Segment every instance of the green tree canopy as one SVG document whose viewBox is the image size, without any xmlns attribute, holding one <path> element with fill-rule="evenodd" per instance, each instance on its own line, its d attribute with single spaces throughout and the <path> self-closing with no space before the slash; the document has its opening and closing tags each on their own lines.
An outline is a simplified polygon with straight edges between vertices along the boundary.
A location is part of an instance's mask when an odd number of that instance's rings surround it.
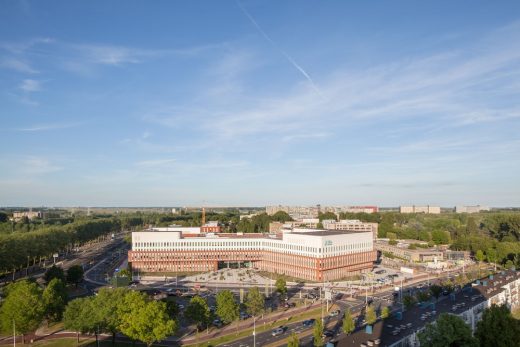
<svg viewBox="0 0 520 347">
<path fill-rule="evenodd" d="M 479 341 L 481 346 L 486 346 L 505 347 L 514 346 L 519 343 L 520 331 L 520 321 L 513 318 L 509 309 L 505 306 L 499 306 L 493 305 L 484 311 L 482 318 L 477 324 L 477 328 L 475 334 Z"/>
<path fill-rule="evenodd" d="M 97 332 L 98 319 L 93 306 L 93 297 L 89 297 L 85 298 L 80 298 L 70 301 L 66 307 L 63 316 L 64 328 L 77 332 L 77 339 L 79 343 L 79 333 Z"/>
<path fill-rule="evenodd" d="M 320 347 L 324 346 L 323 333 L 324 328 L 323 327 L 323 323 L 321 319 L 317 319 L 313 329 L 314 347 Z"/>
<path fill-rule="evenodd" d="M 432 284 L 429 289 L 433 297 L 435 297 L 437 301 L 442 292 L 442 287 L 436 284 Z"/>
<path fill-rule="evenodd" d="M 354 331 L 355 327 L 355 322 L 352 316 L 350 309 L 347 308 L 347 310 L 345 312 L 343 320 L 342 327 L 343 332 L 347 334 L 348 335 L 352 333 Z"/>
<path fill-rule="evenodd" d="M 199 296 L 194 296 L 190 301 L 186 309 L 185 313 L 185 317 L 197 324 L 197 330 L 201 326 L 206 326 L 209 324 L 210 316 L 210 311 L 207 304 L 205 300 Z"/>
<path fill-rule="evenodd" d="M 485 258 L 484 255 L 483 251 L 479 249 L 480 250 L 477 250 L 475 254 L 475 258 L 478 262 L 482 262 L 484 259 Z"/>
<path fill-rule="evenodd" d="M 65 282 L 65 274 L 62 268 L 54 265 L 51 267 L 45 272 L 44 277 L 45 280 L 48 284 L 52 279 L 56 278 L 60 279 L 63 282 Z"/>
<path fill-rule="evenodd" d="M 386 306 L 382 309 L 381 314 L 381 318 L 384 319 L 388 318 L 390 315 L 390 310 L 388 306 Z"/>
<path fill-rule="evenodd" d="M 239 318 L 239 306 L 235 300 L 234 296 L 232 292 L 228 290 L 223 290 L 217 294 L 216 299 L 216 312 L 219 317 L 226 323 L 231 323 Z"/>
<path fill-rule="evenodd" d="M 368 305 L 366 309 L 365 316 L 366 323 L 369 325 L 373 325 L 377 320 L 377 315 L 376 315 L 374 307 L 372 305 Z"/>
<path fill-rule="evenodd" d="M 300 345 L 300 343 L 297 335 L 293 331 L 290 336 L 288 342 L 287 347 L 299 347 Z"/>
<path fill-rule="evenodd" d="M 3 331 L 10 333 L 13 331 L 13 322 L 15 323 L 17 332 L 23 335 L 36 329 L 42 321 L 45 310 L 42 300 L 42 292 L 36 283 L 27 280 L 23 280 L 11 284 L 5 289 L 6 297 L 0 309 L 0 319 Z"/>
<path fill-rule="evenodd" d="M 112 289 L 108 288 L 103 288 L 98 291 L 98 295 L 93 300 L 94 307 L 97 307 L 100 320 L 100 331 L 112 334 L 112 340 L 114 343 L 116 334 L 119 330 L 119 326 L 121 325 L 121 312 L 120 307 L 125 304 L 125 298 L 131 292 L 127 289 L 123 288 Z M 129 311 L 122 310 L 128 313 Z"/>
<path fill-rule="evenodd" d="M 245 304 L 248 313 L 254 317 L 256 317 L 264 313 L 265 305 L 265 298 L 263 294 L 259 291 L 258 287 L 253 287 L 248 290 L 246 297 Z"/>
<path fill-rule="evenodd" d="M 43 292 L 42 298 L 43 304 L 45 308 L 45 316 L 49 321 L 56 322 L 61 320 L 66 304 L 68 296 L 66 290 L 65 286 L 62 280 L 57 278 L 53 278 L 49 283 Z"/>
<path fill-rule="evenodd" d="M 478 347 L 478 341 L 473 336 L 470 328 L 460 317 L 446 313 L 442 313 L 434 323 L 430 323 L 426 325 L 425 329 L 418 334 L 421 347 L 444 347 L 448 346 L 467 347 Z"/>
<path fill-rule="evenodd" d="M 282 296 L 286 294 L 287 293 L 287 289 L 286 280 L 282 277 L 281 276 L 277 278 L 275 285 L 276 289 Z"/>
<path fill-rule="evenodd" d="M 147 346 L 151 346 L 155 342 L 164 340 L 168 336 L 174 333 L 176 329 L 176 323 L 168 316 L 165 303 L 158 301 L 149 301 L 140 307 L 133 307 L 131 311 L 126 313 L 120 317 L 121 321 L 120 328 L 121 332 L 134 340 L 138 340 L 144 342 Z"/>
<path fill-rule="evenodd" d="M 83 269 L 81 265 L 75 265 L 70 267 L 67 271 L 67 282 L 76 285 L 82 281 L 84 273 Z"/>
</svg>

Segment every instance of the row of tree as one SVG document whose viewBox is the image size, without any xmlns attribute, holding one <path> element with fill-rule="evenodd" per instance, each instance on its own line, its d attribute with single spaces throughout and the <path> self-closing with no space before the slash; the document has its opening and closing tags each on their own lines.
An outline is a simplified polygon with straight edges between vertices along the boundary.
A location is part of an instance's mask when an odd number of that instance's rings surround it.
<svg viewBox="0 0 520 347">
<path fill-rule="evenodd" d="M 52 253 L 57 253 L 70 248 L 75 245 L 81 244 L 107 234 L 120 231 L 121 227 L 120 221 L 116 219 L 93 219 L 80 222 L 76 222 L 60 226 L 47 227 L 33 232 L 4 234 L 0 234 L 0 272 L 6 272 L 38 262 L 40 258 L 52 258 Z"/>
</svg>

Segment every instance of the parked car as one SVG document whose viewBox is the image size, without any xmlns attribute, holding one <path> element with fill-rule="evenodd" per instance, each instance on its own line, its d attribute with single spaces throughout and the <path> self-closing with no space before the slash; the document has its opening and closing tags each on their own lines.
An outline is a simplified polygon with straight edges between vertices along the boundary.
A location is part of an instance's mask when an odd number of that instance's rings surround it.
<svg viewBox="0 0 520 347">
<path fill-rule="evenodd" d="M 240 315 L 240 319 L 243 320 L 244 320 L 251 317 L 250 315 L 244 312 L 241 312 Z"/>
<path fill-rule="evenodd" d="M 223 325 L 222 321 L 220 319 L 216 319 L 213 321 L 213 325 L 217 327 L 218 328 L 222 327 Z"/>
</svg>

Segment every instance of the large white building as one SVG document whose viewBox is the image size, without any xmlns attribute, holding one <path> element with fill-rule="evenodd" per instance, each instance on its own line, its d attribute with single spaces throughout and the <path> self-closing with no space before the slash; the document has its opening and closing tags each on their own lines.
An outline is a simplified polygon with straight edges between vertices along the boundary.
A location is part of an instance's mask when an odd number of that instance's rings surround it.
<svg viewBox="0 0 520 347">
<path fill-rule="evenodd" d="M 132 233 L 132 249 L 128 255 L 133 269 L 143 272 L 203 272 L 216 270 L 221 266 L 228 263 L 236 263 L 266 271 L 314 281 L 327 281 L 339 279 L 371 269 L 377 255 L 374 246 L 373 232 L 369 231 L 335 231 L 300 229 L 294 229 L 293 231 L 285 232 L 278 237 L 261 234 L 213 234 L 184 236 L 182 231 L 145 231 Z"/>
</svg>

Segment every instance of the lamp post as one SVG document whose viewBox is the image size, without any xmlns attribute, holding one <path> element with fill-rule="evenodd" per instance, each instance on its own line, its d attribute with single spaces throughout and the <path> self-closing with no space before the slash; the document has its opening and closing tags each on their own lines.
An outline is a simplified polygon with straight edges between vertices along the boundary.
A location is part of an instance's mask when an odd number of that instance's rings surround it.
<svg viewBox="0 0 520 347">
<path fill-rule="evenodd" d="M 15 321 L 13 318 L 13 347 L 16 347 L 16 330 Z"/>
<path fill-rule="evenodd" d="M 256 316 L 252 317 L 254 318 L 254 322 L 253 335 L 253 347 L 256 347 Z"/>
</svg>

